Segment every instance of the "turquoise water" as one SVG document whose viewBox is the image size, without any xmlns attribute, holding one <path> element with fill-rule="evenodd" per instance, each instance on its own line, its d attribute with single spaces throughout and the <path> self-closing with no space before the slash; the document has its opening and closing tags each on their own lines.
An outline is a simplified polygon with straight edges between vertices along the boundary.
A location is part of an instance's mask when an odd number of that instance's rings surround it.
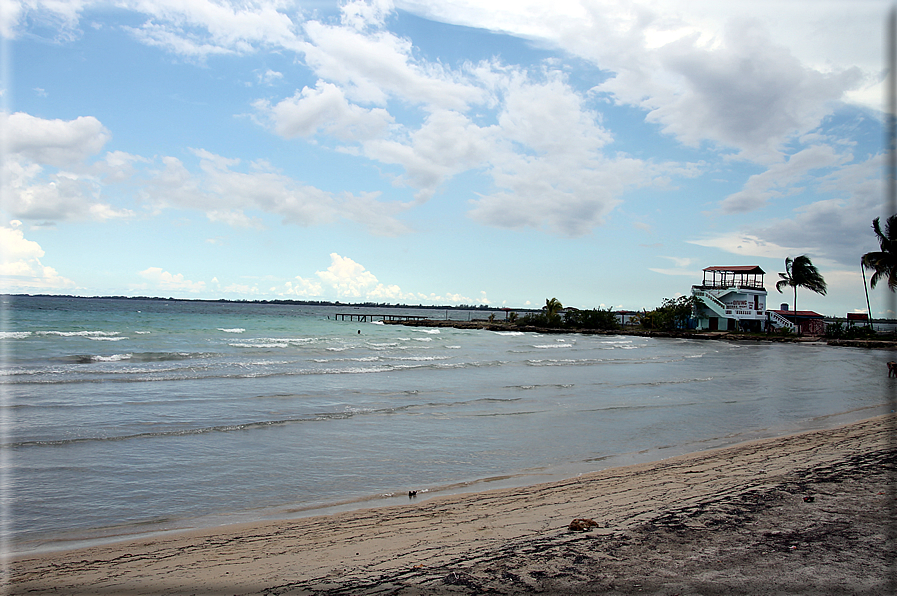
<svg viewBox="0 0 897 596">
<path fill-rule="evenodd" d="M 891 383 L 884 371 L 890 352 L 807 345 L 727 342 L 618 336 L 544 335 L 528 333 L 422 328 L 334 320 L 336 312 L 380 312 L 376 309 L 194 302 L 5 297 L 7 323 L 1 337 L 6 356 L 2 377 L 5 468 L 13 550 L 57 547 L 77 541 L 131 535 L 142 532 L 330 511 L 334 508 L 408 502 L 408 490 L 419 490 L 417 499 L 448 492 L 527 484 L 635 461 L 645 461 L 759 437 L 829 426 L 886 412 Z M 477 313 L 409 310 L 407 314 L 466 319 Z"/>
</svg>

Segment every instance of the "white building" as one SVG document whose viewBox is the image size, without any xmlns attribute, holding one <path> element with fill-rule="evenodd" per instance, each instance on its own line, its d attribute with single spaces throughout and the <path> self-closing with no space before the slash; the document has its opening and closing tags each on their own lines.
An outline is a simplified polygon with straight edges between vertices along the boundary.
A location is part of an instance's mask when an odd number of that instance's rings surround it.
<svg viewBox="0 0 897 596">
<path fill-rule="evenodd" d="M 703 330 L 730 330 L 762 331 L 766 315 L 766 304 L 767 294 L 763 281 L 764 271 L 758 266 L 716 266 L 704 268 L 704 279 L 701 285 L 692 286 L 692 294 L 696 299 L 695 315 L 697 320 L 697 328 Z"/>
</svg>

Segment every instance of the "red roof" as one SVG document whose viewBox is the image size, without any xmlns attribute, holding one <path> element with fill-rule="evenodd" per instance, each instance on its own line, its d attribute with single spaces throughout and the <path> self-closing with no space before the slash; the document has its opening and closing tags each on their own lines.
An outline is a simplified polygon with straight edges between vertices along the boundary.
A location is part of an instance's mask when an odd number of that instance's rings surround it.
<svg viewBox="0 0 897 596">
<path fill-rule="evenodd" d="M 735 272 L 744 273 L 765 274 L 765 273 L 760 266 L 755 265 L 753 266 L 714 266 L 705 268 L 703 271 L 718 271 Z"/>
<path fill-rule="evenodd" d="M 802 311 L 780 310 L 772 310 L 772 311 L 784 316 L 793 316 L 813 318 L 824 318 L 824 316 L 820 314 L 813 311 Z"/>
</svg>

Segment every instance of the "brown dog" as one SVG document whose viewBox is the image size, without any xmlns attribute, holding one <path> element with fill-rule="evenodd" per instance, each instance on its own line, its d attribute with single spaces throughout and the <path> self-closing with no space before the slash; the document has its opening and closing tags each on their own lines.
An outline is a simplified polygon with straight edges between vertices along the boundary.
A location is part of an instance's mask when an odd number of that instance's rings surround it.
<svg viewBox="0 0 897 596">
<path fill-rule="evenodd" d="M 888 369 L 888 374 L 889 378 L 892 377 L 897 377 L 897 362 L 891 361 L 887 363 Z"/>
<path fill-rule="evenodd" d="M 598 523 L 592 519 L 588 518 L 579 518 L 573 520 L 568 527 L 570 531 L 575 531 L 584 532 L 589 531 L 593 527 L 598 527 Z"/>
</svg>

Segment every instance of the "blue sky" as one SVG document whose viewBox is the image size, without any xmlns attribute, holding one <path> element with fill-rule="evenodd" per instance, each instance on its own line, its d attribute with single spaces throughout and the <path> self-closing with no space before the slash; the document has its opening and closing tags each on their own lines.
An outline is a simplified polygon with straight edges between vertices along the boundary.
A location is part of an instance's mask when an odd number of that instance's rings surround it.
<svg viewBox="0 0 897 596">
<path fill-rule="evenodd" d="M 799 307 L 834 315 L 866 309 L 859 257 L 877 246 L 870 225 L 882 210 L 882 102 L 884 1 L 676 2 L 428 0 L 353 2 L 166 0 L 4 1 L 0 17 L 3 45 L 3 198 L 0 216 L 0 275 L 6 292 L 242 299 L 294 299 L 539 307 L 550 296 L 569 306 L 643 309 L 688 292 L 706 266 L 759 264 L 765 270 L 771 305 L 792 300 L 773 289 L 786 257 L 808 254 L 829 283 L 828 296 L 799 292 Z M 885 287 L 871 293 L 873 315 L 885 315 Z"/>
</svg>

